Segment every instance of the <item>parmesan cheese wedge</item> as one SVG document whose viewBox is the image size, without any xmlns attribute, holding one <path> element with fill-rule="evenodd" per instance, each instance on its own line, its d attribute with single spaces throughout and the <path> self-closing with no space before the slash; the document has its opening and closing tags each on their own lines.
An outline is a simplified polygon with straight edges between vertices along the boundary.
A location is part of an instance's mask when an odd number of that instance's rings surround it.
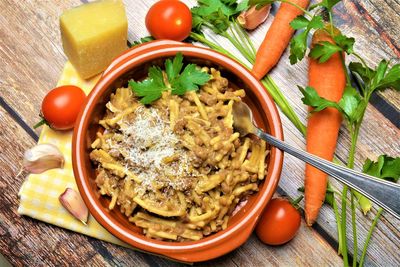
<svg viewBox="0 0 400 267">
<path fill-rule="evenodd" d="M 65 54 L 76 69 L 82 78 L 87 79 L 103 71 L 110 64 L 112 60 L 122 52 L 127 49 L 127 31 L 128 25 L 124 6 L 121 0 L 101 0 L 76 7 L 66 11 L 60 16 L 60 25 L 62 41 Z"/>
</svg>

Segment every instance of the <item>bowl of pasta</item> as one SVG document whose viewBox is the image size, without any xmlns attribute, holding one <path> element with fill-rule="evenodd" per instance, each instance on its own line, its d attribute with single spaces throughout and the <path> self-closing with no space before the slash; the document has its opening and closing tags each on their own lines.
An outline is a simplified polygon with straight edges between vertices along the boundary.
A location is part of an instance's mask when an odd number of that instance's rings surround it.
<svg viewBox="0 0 400 267">
<path fill-rule="evenodd" d="M 198 262 L 218 257 L 235 249 L 248 239 L 266 205 L 276 190 L 282 168 L 283 152 L 252 136 L 240 136 L 233 127 L 232 106 L 235 101 L 244 101 L 251 107 L 258 126 L 278 138 L 283 139 L 281 121 L 275 104 L 258 80 L 241 64 L 215 51 L 187 44 L 165 41 L 155 41 L 132 48 L 113 61 L 89 95 L 75 126 L 73 138 L 73 169 L 79 190 L 90 212 L 97 221 L 115 236 L 138 249 L 186 262 Z"/>
</svg>

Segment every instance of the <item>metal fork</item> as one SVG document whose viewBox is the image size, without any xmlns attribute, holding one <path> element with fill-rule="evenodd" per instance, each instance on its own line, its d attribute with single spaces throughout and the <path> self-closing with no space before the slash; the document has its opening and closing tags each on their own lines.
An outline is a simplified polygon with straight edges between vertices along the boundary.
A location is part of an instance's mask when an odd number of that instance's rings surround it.
<svg viewBox="0 0 400 267">
<path fill-rule="evenodd" d="M 277 148 L 284 151 L 305 162 L 324 172 L 359 192 L 380 206 L 395 217 L 400 220 L 400 185 L 398 184 L 379 179 L 373 177 L 333 163 L 304 151 L 296 148 L 264 132 L 253 124 L 253 113 L 248 106 L 242 102 L 236 102 L 233 106 L 233 117 L 235 129 L 243 136 L 252 133 Z"/>
</svg>

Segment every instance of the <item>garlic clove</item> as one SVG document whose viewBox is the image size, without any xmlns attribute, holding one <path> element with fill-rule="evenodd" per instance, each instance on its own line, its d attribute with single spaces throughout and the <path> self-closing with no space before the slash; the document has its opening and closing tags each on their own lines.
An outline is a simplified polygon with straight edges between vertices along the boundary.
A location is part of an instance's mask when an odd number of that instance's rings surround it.
<svg viewBox="0 0 400 267">
<path fill-rule="evenodd" d="M 64 156 L 57 147 L 51 144 L 38 144 L 24 153 L 23 169 L 31 173 L 38 174 L 43 172 L 49 169 L 58 168 L 63 168 L 64 162 Z"/>
<path fill-rule="evenodd" d="M 88 218 L 89 213 L 87 208 L 79 193 L 74 190 L 70 188 L 66 188 L 65 192 L 59 196 L 59 200 L 63 207 L 69 211 L 69 213 L 86 225 Z"/>
<path fill-rule="evenodd" d="M 252 30 L 256 28 L 266 20 L 270 12 L 271 6 L 270 4 L 264 6 L 257 10 L 256 5 L 255 5 L 251 7 L 247 10 L 242 12 L 238 17 L 237 19 L 239 24 L 244 28 L 248 30 Z"/>
</svg>

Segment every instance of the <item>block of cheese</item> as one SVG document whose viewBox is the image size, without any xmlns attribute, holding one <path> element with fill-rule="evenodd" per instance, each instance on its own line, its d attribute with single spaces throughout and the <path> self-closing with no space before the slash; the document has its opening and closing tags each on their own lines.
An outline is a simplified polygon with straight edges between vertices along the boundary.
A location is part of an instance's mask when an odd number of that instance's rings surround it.
<svg viewBox="0 0 400 267">
<path fill-rule="evenodd" d="M 128 25 L 124 6 L 122 0 L 101 0 L 79 6 L 66 11 L 60 16 L 60 25 L 62 41 L 65 54 L 81 76 L 83 78 L 87 79 L 103 71 L 110 64 L 112 60 L 122 52 L 127 49 L 127 31 Z"/>
</svg>

